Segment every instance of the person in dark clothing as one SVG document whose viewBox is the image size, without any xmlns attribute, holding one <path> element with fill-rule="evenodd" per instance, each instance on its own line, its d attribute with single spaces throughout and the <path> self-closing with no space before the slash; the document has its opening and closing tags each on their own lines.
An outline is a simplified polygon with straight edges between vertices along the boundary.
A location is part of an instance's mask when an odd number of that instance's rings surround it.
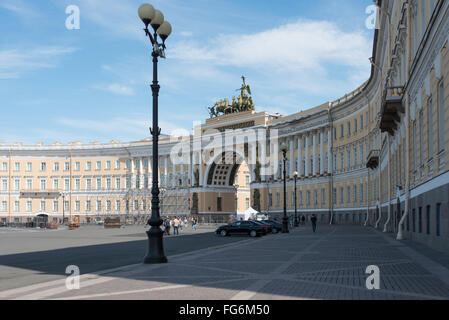
<svg viewBox="0 0 449 320">
<path fill-rule="evenodd" d="M 305 223 L 305 218 L 304 214 L 301 218 L 301 224 L 304 225 Z"/>
<path fill-rule="evenodd" d="M 168 235 L 170 235 L 170 221 L 167 217 L 164 222 L 165 232 Z"/>
<path fill-rule="evenodd" d="M 317 218 L 315 214 L 313 214 L 311 218 L 311 221 L 314 234 L 316 232 L 317 222 Z"/>
</svg>

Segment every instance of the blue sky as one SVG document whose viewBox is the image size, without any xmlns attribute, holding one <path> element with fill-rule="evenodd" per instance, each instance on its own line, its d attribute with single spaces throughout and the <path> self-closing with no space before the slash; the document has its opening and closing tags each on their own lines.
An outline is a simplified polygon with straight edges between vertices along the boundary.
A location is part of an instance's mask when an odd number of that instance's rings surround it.
<svg viewBox="0 0 449 320">
<path fill-rule="evenodd" d="M 365 11 L 371 0 L 245 0 L 156 0 L 149 3 L 164 13 L 165 19 L 173 25 L 173 33 L 167 41 L 167 59 L 159 62 L 160 98 L 160 125 L 165 133 L 181 133 L 190 131 L 194 123 L 208 118 L 207 108 L 222 98 L 231 99 L 241 82 L 241 76 L 245 75 L 251 87 L 257 110 L 290 114 L 313 107 L 340 97 L 356 88 L 369 78 L 373 31 L 366 28 L 365 22 L 369 16 Z M 27 144 L 81 141 L 87 143 L 96 141 L 106 143 L 112 140 L 133 141 L 148 138 L 151 119 L 151 92 L 149 86 L 152 76 L 150 46 L 142 31 L 143 25 L 137 16 L 137 9 L 143 1 L 125 0 L 0 0 L 0 25 L 2 32 L 0 40 L 0 104 L 2 119 L 0 130 L 0 143 L 12 144 L 19 141 Z M 80 10 L 80 30 L 67 30 L 65 23 L 68 16 L 65 12 L 68 5 L 77 5 Z"/>
</svg>

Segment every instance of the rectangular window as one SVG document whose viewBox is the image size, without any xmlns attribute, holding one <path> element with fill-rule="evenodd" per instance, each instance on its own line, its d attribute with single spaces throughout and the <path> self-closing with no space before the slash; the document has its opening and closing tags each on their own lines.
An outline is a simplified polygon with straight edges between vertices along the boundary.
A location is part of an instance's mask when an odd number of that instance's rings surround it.
<svg viewBox="0 0 449 320">
<path fill-rule="evenodd" d="M 347 188 L 347 203 L 350 204 L 351 202 L 351 188 L 349 185 Z"/>
<path fill-rule="evenodd" d="M 6 212 L 8 210 L 7 207 L 7 201 L 2 201 L 2 212 Z"/>
<path fill-rule="evenodd" d="M 41 162 L 41 171 L 44 172 L 46 171 L 46 162 Z"/>
<path fill-rule="evenodd" d="M 26 206 L 26 211 L 28 212 L 32 212 L 32 201 L 27 201 Z"/>
<path fill-rule="evenodd" d="M 79 191 L 81 188 L 81 182 L 79 178 L 76 178 L 75 181 L 75 190 Z"/>
<path fill-rule="evenodd" d="M 441 203 L 437 203 L 436 208 L 436 236 L 441 236 Z"/>
<path fill-rule="evenodd" d="M 344 191 L 343 187 L 340 187 L 340 204 L 343 204 L 344 202 Z"/>
<path fill-rule="evenodd" d="M 106 202 L 106 211 L 109 212 L 111 211 L 111 202 L 112 201 L 108 200 Z"/>
<path fill-rule="evenodd" d="M 222 211 L 222 199 L 221 197 L 217 197 L 217 211 L 220 212 Z"/>
<path fill-rule="evenodd" d="M 301 191 L 299 191 L 299 201 L 301 207 L 303 204 L 303 192 Z"/>
<path fill-rule="evenodd" d="M 104 169 L 109 170 L 111 169 L 111 161 L 106 161 L 106 168 Z"/>
<path fill-rule="evenodd" d="M 70 210 L 70 205 L 69 201 L 64 201 L 63 207 L 64 205 L 64 211 L 67 212 Z"/>
<path fill-rule="evenodd" d="M 66 178 L 64 180 L 64 189 L 65 191 L 69 191 L 70 187 L 70 179 Z"/>
<path fill-rule="evenodd" d="M 91 162 L 89 161 L 87 162 L 86 163 L 86 171 L 91 171 L 92 167 Z"/>
<path fill-rule="evenodd" d="M 53 171 L 57 172 L 58 170 L 59 172 L 59 164 L 60 163 L 56 162 L 55 161 Z"/>
<path fill-rule="evenodd" d="M 75 171 L 80 171 L 80 162 L 75 162 Z"/>
<path fill-rule="evenodd" d="M 8 166 L 7 162 L 3 162 L 2 165 L 2 171 L 8 171 Z"/>
<path fill-rule="evenodd" d="M 76 201 L 75 202 L 75 212 L 80 212 L 80 201 L 78 200 Z"/>
<path fill-rule="evenodd" d="M 20 162 L 15 162 L 14 167 L 14 171 L 20 171 Z"/>
<path fill-rule="evenodd" d="M 86 202 L 86 210 L 87 212 L 91 212 L 91 202 L 92 201 L 88 200 Z"/>
<path fill-rule="evenodd" d="M 101 190 L 101 178 L 97 178 L 96 181 L 96 188 L 97 190 Z"/>
<path fill-rule="evenodd" d="M 343 138 L 344 136 L 344 127 L 342 124 L 340 127 L 340 138 Z"/>
<path fill-rule="evenodd" d="M 415 232 L 416 232 L 416 211 L 414 208 L 412 211 L 412 231 Z"/>
<path fill-rule="evenodd" d="M 422 207 L 419 207 L 418 221 L 418 225 L 419 233 L 422 233 Z"/>
<path fill-rule="evenodd" d="M 20 179 L 15 179 L 14 182 L 14 190 L 16 191 L 20 191 Z"/>
<path fill-rule="evenodd" d="M 322 188 L 321 193 L 321 202 L 323 206 L 324 204 L 325 206 L 326 202 L 325 196 L 326 198 L 325 192 L 325 188 Z"/>
<path fill-rule="evenodd" d="M 116 162 L 115 169 L 118 170 L 120 169 L 120 160 L 116 160 Z"/>
<path fill-rule="evenodd" d="M 54 179 L 53 182 L 53 190 L 59 190 L 59 181 L 58 179 Z"/>
<path fill-rule="evenodd" d="M 15 201 L 14 204 L 14 212 L 19 212 L 20 210 L 20 203 L 19 201 Z"/>
<path fill-rule="evenodd" d="M 106 184 L 107 190 L 111 190 L 112 188 L 111 178 L 106 178 Z"/>
<path fill-rule="evenodd" d="M 121 189 L 121 180 L 118 176 L 116 179 L 116 188 L 117 190 Z"/>
<path fill-rule="evenodd" d="M 53 201 L 53 212 L 58 212 L 59 210 L 59 205 L 58 201 Z"/>
<path fill-rule="evenodd" d="M 46 210 L 46 205 L 45 201 L 41 201 L 40 204 L 40 210 L 41 212 L 45 212 Z"/>
<path fill-rule="evenodd" d="M 125 162 L 125 166 L 128 171 L 130 168 L 130 161 L 128 158 Z"/>
<path fill-rule="evenodd" d="M 26 186 L 27 190 L 32 190 L 32 179 L 27 179 L 26 182 Z"/>
<path fill-rule="evenodd" d="M 121 210 L 121 204 L 120 200 L 116 200 L 116 208 L 117 212 L 120 212 Z"/>
<path fill-rule="evenodd" d="M 46 181 L 45 179 L 41 179 L 40 182 L 40 188 L 41 190 L 45 190 L 47 189 L 46 185 Z"/>
<path fill-rule="evenodd" d="M 96 210 L 97 212 L 101 211 L 101 200 L 97 200 L 96 205 Z"/>
<path fill-rule="evenodd" d="M 306 196 L 307 206 L 310 206 L 311 204 L 311 193 L 308 189 Z"/>
<path fill-rule="evenodd" d="M 92 190 L 92 181 L 89 177 L 87 180 L 86 178 L 86 188 L 88 191 Z"/>
<path fill-rule="evenodd" d="M 148 169 L 148 166 L 149 162 L 148 158 L 144 158 L 143 163 L 144 168 L 147 169 Z"/>
<path fill-rule="evenodd" d="M 360 118 L 360 130 L 363 130 L 364 129 L 363 124 L 363 115 L 361 115 Z"/>
<path fill-rule="evenodd" d="M 426 232 L 429 236 L 430 234 L 430 226 L 431 228 L 430 222 L 430 218 L 431 208 L 432 207 L 428 206 L 426 208 Z"/>
<path fill-rule="evenodd" d="M 70 163 L 69 162 L 65 162 L 64 165 L 64 171 L 70 171 Z"/>
<path fill-rule="evenodd" d="M 97 161 L 96 164 L 96 170 L 101 170 L 101 161 Z"/>
<path fill-rule="evenodd" d="M 348 121 L 348 127 L 347 125 L 348 132 L 348 136 L 351 136 L 351 122 Z"/>
<path fill-rule="evenodd" d="M 133 205 L 133 209 L 134 211 L 138 211 L 139 207 L 138 204 L 138 200 L 134 200 Z"/>
</svg>

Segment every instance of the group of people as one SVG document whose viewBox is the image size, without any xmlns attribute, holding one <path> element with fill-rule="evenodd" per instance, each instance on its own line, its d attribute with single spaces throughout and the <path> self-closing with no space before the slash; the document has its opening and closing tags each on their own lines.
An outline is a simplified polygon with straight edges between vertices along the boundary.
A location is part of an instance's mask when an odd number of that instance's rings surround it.
<svg viewBox="0 0 449 320">
<path fill-rule="evenodd" d="M 173 235 L 179 235 L 179 231 L 182 231 L 184 226 L 186 226 L 190 222 L 194 231 L 196 231 L 197 227 L 197 220 L 194 218 L 189 218 L 189 221 L 185 216 L 184 219 L 181 217 L 175 217 L 169 218 L 171 217 L 166 216 L 163 223 L 164 228 L 164 232 L 166 235 L 170 235 L 170 231 L 173 226 Z"/>
<path fill-rule="evenodd" d="M 317 218 L 315 214 L 314 214 L 310 217 L 311 225 L 312 223 L 312 228 L 314 233 L 316 232 L 317 224 Z M 295 217 L 292 215 L 290 215 L 289 220 L 289 224 L 292 229 L 294 226 L 295 221 Z M 306 218 L 303 214 L 302 216 L 298 217 L 298 220 L 301 225 L 305 225 L 306 223 Z"/>
</svg>

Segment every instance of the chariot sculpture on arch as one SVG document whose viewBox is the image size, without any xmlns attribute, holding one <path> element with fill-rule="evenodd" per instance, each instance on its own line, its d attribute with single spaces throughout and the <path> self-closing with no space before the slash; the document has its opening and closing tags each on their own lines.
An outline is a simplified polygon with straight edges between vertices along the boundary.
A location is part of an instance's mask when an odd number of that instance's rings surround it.
<svg viewBox="0 0 449 320">
<path fill-rule="evenodd" d="M 213 107 L 208 107 L 211 118 L 215 118 L 224 115 L 249 111 L 255 111 L 255 105 L 252 99 L 251 95 L 252 95 L 251 91 L 250 86 L 246 84 L 246 79 L 243 75 L 242 78 L 243 82 L 241 87 L 235 91 L 240 91 L 240 95 L 236 98 L 235 95 L 232 99 L 232 104 L 230 104 L 228 99 L 223 99 L 215 103 Z"/>
</svg>

